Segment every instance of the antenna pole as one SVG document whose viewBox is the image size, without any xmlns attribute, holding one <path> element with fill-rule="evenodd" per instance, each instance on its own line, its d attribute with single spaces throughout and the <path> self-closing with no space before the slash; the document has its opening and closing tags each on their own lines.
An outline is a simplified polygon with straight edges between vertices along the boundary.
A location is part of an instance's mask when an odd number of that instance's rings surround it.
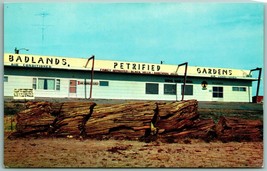
<svg viewBox="0 0 267 171">
<path fill-rule="evenodd" d="M 41 27 L 42 33 L 42 43 L 44 40 L 44 35 L 45 25 L 46 27 L 45 22 L 45 16 L 46 18 L 49 14 L 50 13 L 43 12 L 38 14 L 36 14 L 42 17 L 42 23 Z"/>
</svg>

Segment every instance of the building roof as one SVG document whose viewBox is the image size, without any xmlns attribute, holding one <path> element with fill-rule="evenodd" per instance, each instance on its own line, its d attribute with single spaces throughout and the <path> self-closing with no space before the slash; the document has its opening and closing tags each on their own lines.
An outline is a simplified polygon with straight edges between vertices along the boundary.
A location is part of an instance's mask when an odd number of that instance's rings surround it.
<svg viewBox="0 0 267 171">
<path fill-rule="evenodd" d="M 45 56 L 25 54 L 9 54 L 7 52 L 4 56 L 4 66 L 24 67 L 39 68 L 48 68 L 74 70 L 91 70 L 93 60 L 88 61 L 88 59 L 82 58 L 75 58 L 52 56 Z M 149 63 L 133 62 L 110 60 L 100 60 L 96 59 L 94 62 L 94 71 L 105 72 L 129 73 L 136 74 L 141 74 L 164 75 L 170 75 L 175 76 L 180 75 L 180 76 L 184 75 L 185 70 L 185 66 L 178 67 L 178 65 L 173 65 Z M 250 70 L 233 69 L 225 68 L 206 67 L 190 66 L 190 62 L 187 71 L 187 76 L 198 77 L 212 77 L 219 78 L 238 79 L 253 80 L 257 80 L 256 78 L 252 78 L 250 74 Z"/>
</svg>

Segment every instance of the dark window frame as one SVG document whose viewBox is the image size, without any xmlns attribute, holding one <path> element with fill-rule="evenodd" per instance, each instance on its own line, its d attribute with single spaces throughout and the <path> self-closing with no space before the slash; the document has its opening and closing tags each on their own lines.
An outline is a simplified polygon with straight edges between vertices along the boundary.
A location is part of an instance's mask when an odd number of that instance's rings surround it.
<svg viewBox="0 0 267 171">
<path fill-rule="evenodd" d="M 176 84 L 164 84 L 164 94 L 167 95 L 176 95 L 177 91 Z"/>
<path fill-rule="evenodd" d="M 55 81 L 56 81 L 55 85 L 56 83 L 56 90 L 60 90 L 60 81 L 61 83 L 60 79 L 56 79 Z"/>
<path fill-rule="evenodd" d="M 146 83 L 145 86 L 145 94 L 152 94 L 156 95 L 159 94 L 159 84 L 157 83 Z"/>
<path fill-rule="evenodd" d="M 37 86 L 38 90 L 56 90 L 56 86 L 55 82 L 56 84 L 56 79 L 52 78 L 39 78 L 37 79 L 38 87 Z M 53 89 L 49 88 L 50 84 L 49 81 L 53 81 Z M 40 88 L 40 84 L 39 86 L 41 80 L 43 80 L 44 81 L 43 86 L 43 88 Z"/>
<path fill-rule="evenodd" d="M 4 82 L 8 82 L 8 76 L 4 76 Z"/>
<path fill-rule="evenodd" d="M 99 86 L 108 87 L 109 85 L 109 81 L 99 81 Z"/>
<path fill-rule="evenodd" d="M 32 88 L 36 90 L 36 89 L 39 90 L 43 90 L 47 91 L 47 90 L 51 91 L 56 90 L 60 90 L 60 79 L 49 78 L 41 77 L 34 77 L 32 80 Z M 54 83 L 53 88 L 54 89 L 49 89 L 49 84 L 48 86 L 49 82 L 48 84 L 49 79 L 51 81 L 52 79 Z M 44 83 L 43 88 L 40 88 L 39 83 L 40 85 L 40 80 L 44 80 Z"/>
<path fill-rule="evenodd" d="M 248 88 L 244 87 L 233 86 L 232 89 L 232 91 L 245 92 L 248 90 L 246 89 Z"/>
<path fill-rule="evenodd" d="M 185 85 L 185 90 L 184 95 L 194 95 L 193 87 L 195 86 L 192 85 Z M 181 85 L 181 94 L 182 96 L 183 88 L 184 85 Z"/>
<path fill-rule="evenodd" d="M 33 78 L 32 88 L 36 90 L 37 88 L 37 78 Z"/>
<path fill-rule="evenodd" d="M 223 91 L 223 87 L 219 86 L 214 86 L 212 90 L 213 90 L 212 95 L 213 93 L 213 98 L 224 98 L 223 95 L 224 97 L 223 93 L 224 95 Z"/>
</svg>

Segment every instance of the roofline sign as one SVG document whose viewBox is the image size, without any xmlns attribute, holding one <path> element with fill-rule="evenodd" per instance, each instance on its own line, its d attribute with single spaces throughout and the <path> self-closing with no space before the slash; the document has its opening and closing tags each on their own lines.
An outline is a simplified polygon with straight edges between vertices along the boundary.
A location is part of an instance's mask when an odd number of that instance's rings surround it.
<svg viewBox="0 0 267 171">
<path fill-rule="evenodd" d="M 84 70 L 88 70 L 91 68 L 84 68 L 87 61 L 87 58 L 71 58 L 67 57 L 47 56 L 34 55 L 20 54 L 4 54 L 4 65 L 7 66 L 30 67 L 37 68 L 50 68 L 65 69 Z M 176 74 L 177 65 L 156 64 L 149 63 L 131 62 L 120 61 L 102 60 L 95 60 L 95 71 L 109 72 L 132 73 L 145 74 L 168 75 L 183 75 L 184 70 L 184 66 L 180 67 Z M 192 66 L 188 66 L 188 76 L 209 77 L 237 78 L 242 79 L 252 79 L 249 75 L 249 70 L 242 70 L 222 68 L 200 67 Z"/>
</svg>

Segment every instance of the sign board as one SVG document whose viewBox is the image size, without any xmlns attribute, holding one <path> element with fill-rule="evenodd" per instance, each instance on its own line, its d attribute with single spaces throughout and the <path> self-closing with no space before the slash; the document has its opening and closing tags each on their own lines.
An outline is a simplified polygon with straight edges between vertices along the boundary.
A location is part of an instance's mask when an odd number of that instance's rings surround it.
<svg viewBox="0 0 267 171">
<path fill-rule="evenodd" d="M 91 81 L 78 81 L 78 85 L 91 85 Z M 98 81 L 94 81 L 93 84 L 94 85 L 99 85 L 99 82 Z"/>
<path fill-rule="evenodd" d="M 86 68 L 87 58 L 72 58 L 66 57 L 48 56 L 44 56 L 21 54 L 4 54 L 4 66 L 13 66 L 35 68 L 51 68 L 79 70 L 91 70 L 92 62 L 90 60 Z M 178 64 L 176 65 L 158 64 L 149 63 L 131 62 L 118 61 L 106 60 L 95 60 L 94 67 L 94 71 L 109 72 L 122 73 L 141 74 L 164 75 L 168 75 L 175 76 L 180 75 L 180 76 L 184 75 L 185 70 L 185 66 L 181 66 L 180 68 L 177 68 Z M 232 79 L 238 78 L 241 79 L 253 79 L 249 74 L 250 70 L 243 70 L 223 68 L 206 67 L 190 66 L 189 62 L 187 73 L 188 76 L 201 77 L 233 78 Z"/>
<path fill-rule="evenodd" d="M 34 99 L 34 90 L 32 89 L 14 89 L 14 91 L 13 98 L 16 99 Z"/>
</svg>

